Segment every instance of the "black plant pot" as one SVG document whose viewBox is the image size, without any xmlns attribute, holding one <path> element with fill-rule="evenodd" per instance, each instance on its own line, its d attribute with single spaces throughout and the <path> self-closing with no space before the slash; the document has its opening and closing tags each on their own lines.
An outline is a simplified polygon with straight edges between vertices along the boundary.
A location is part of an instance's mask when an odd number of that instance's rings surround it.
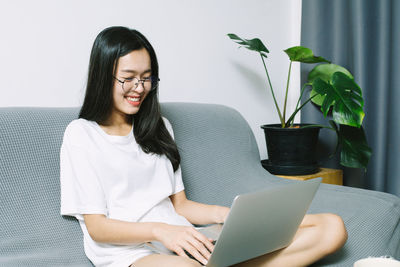
<svg viewBox="0 0 400 267">
<path fill-rule="evenodd" d="M 316 157 L 316 148 L 320 127 L 316 126 L 304 128 L 300 128 L 310 124 L 296 124 L 293 126 L 301 126 L 298 128 L 281 128 L 281 124 L 271 124 L 269 125 L 262 125 L 261 128 L 264 129 L 268 153 L 268 159 L 262 161 L 263 167 L 273 174 L 282 175 L 302 175 L 315 173 L 319 171 L 319 168 Z"/>
</svg>

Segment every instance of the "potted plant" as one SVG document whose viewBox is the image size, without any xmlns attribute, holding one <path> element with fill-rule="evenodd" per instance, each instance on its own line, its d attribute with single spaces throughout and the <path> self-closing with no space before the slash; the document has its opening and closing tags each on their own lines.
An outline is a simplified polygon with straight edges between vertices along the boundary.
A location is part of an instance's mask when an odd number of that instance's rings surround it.
<svg viewBox="0 0 400 267">
<path fill-rule="evenodd" d="M 364 114 L 363 110 L 364 102 L 361 89 L 354 80 L 353 76 L 348 70 L 341 66 L 333 64 L 324 58 L 315 56 L 310 48 L 295 46 L 284 50 L 290 60 L 283 107 L 282 111 L 277 102 L 270 79 L 265 60 L 269 51 L 259 38 L 243 39 L 234 34 L 228 34 L 229 38 L 242 46 L 259 54 L 266 72 L 267 80 L 279 119 L 279 124 L 266 125 L 260 126 L 265 130 L 268 154 L 268 159 L 262 163 L 273 174 L 306 174 L 318 171 L 318 166 L 315 154 L 315 148 L 318 138 L 319 128 L 325 128 L 335 131 L 337 135 L 337 144 L 335 152 L 340 150 L 340 164 L 347 167 L 360 168 L 366 169 L 372 151 L 368 145 L 362 125 Z M 287 116 L 287 102 L 292 62 L 298 62 L 310 64 L 320 63 L 311 70 L 308 75 L 308 81 L 302 86 L 295 110 Z M 325 118 L 329 118 L 329 125 L 299 124 L 294 123 L 295 117 L 302 108 L 310 102 L 319 106 Z M 301 104 L 301 100 L 305 95 L 306 89 L 310 90 L 309 96 Z"/>
</svg>

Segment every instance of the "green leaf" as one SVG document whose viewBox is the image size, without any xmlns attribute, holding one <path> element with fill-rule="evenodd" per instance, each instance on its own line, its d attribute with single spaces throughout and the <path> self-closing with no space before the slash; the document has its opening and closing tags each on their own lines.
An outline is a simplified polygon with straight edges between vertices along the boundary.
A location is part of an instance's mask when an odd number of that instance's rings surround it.
<svg viewBox="0 0 400 267">
<path fill-rule="evenodd" d="M 338 94 L 333 109 L 333 120 L 338 123 L 356 127 L 361 127 L 363 119 L 365 115 L 363 111 L 364 101 L 363 101 L 361 88 L 355 83 L 354 79 L 350 78 L 344 74 L 340 72 L 335 72 L 332 78 L 332 83 L 335 90 Z"/>
<path fill-rule="evenodd" d="M 361 89 L 354 80 L 354 79 L 341 72 L 335 72 L 332 76 L 331 81 L 327 82 L 318 77 L 313 81 L 312 85 L 313 91 L 310 93 L 318 94 L 321 101 L 318 103 L 324 116 L 326 117 L 331 107 L 333 107 L 333 120 L 337 123 L 356 127 L 360 127 L 364 118 L 365 114 L 363 110 L 364 104 Z"/>
<path fill-rule="evenodd" d="M 330 82 L 332 77 L 335 72 L 341 72 L 352 78 L 353 78 L 352 74 L 346 69 L 343 67 L 338 65 L 332 64 L 320 64 L 313 68 L 309 73 L 308 78 L 308 82 L 311 83 L 317 78 L 319 78 L 326 82 Z M 319 106 L 321 106 L 323 101 L 324 101 L 324 97 L 320 96 L 316 96 L 311 101 Z M 315 93 L 313 89 L 310 94 L 310 96 L 314 95 Z"/>
<path fill-rule="evenodd" d="M 314 93 L 320 95 L 322 100 L 321 106 L 321 110 L 326 117 L 332 105 L 333 107 L 333 120 L 337 123 L 357 127 L 361 126 L 364 116 L 363 107 L 364 103 L 361 94 L 361 90 L 358 85 L 354 81 L 354 79 L 350 78 L 346 75 L 340 72 L 335 72 L 332 77 L 332 83 L 323 81 L 322 79 L 318 77 L 313 81 L 312 86 Z"/>
<path fill-rule="evenodd" d="M 341 72 L 345 74 L 351 78 L 353 78 L 352 74 L 345 68 L 341 66 L 334 64 L 322 64 L 315 66 L 309 73 L 308 78 L 308 82 L 311 83 L 317 78 L 321 78 L 323 80 L 327 82 L 331 80 L 331 78 L 335 72 Z"/>
<path fill-rule="evenodd" d="M 317 96 L 313 98 L 320 97 L 322 101 L 321 102 L 319 106 L 321 106 L 321 110 L 325 118 L 327 116 L 331 105 L 333 105 L 335 99 L 330 95 L 326 93 L 334 90 L 331 84 L 330 84 L 319 78 L 318 78 L 313 81 L 312 86 L 313 89 L 311 93 L 316 94 L 317 94 Z"/>
<path fill-rule="evenodd" d="M 305 47 L 299 46 L 294 46 L 296 47 L 292 47 L 285 50 L 284 51 L 289 57 L 290 60 L 305 63 L 316 63 L 325 62 L 329 63 L 331 62 L 325 59 L 326 58 L 320 57 L 314 56 L 314 55 L 311 49 Z"/>
<path fill-rule="evenodd" d="M 269 51 L 265 46 L 260 39 L 256 38 L 252 39 L 243 39 L 236 35 L 231 33 L 232 34 L 227 34 L 230 39 L 239 44 L 250 50 L 259 52 L 263 57 L 267 57 L 267 53 L 269 53 Z"/>
<path fill-rule="evenodd" d="M 363 127 L 358 128 L 345 125 L 340 125 L 340 129 L 338 133 L 338 141 L 341 146 L 341 157 L 340 161 L 341 165 L 354 168 L 362 168 L 366 169 L 367 166 L 372 153 L 372 149 L 368 146 Z"/>
</svg>

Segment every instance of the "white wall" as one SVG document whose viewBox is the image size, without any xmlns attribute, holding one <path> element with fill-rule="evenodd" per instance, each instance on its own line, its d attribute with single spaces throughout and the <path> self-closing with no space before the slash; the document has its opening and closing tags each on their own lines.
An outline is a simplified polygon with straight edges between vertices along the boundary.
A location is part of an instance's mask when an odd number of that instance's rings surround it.
<svg viewBox="0 0 400 267">
<path fill-rule="evenodd" d="M 267 158 L 263 133 L 259 126 L 263 124 L 279 122 L 269 90 L 266 86 L 266 78 L 260 58 L 256 53 L 241 49 L 226 36 L 227 33 L 235 33 L 245 38 L 260 37 L 271 52 L 267 62 L 273 85 L 276 91 L 278 100 L 282 105 L 289 61 L 282 50 L 300 43 L 300 24 L 301 0 L 197 0 L 175 0 L 117 1 L 95 0 L 86 1 L 74 0 L 39 0 L 31 1 L 27 0 L 1 1 L 0 3 L 0 25 L 1 29 L 0 56 L 0 106 L 42 106 L 57 107 L 81 105 L 84 92 L 90 50 L 95 37 L 103 28 L 114 25 L 122 25 L 137 29 L 146 35 L 153 45 L 159 57 L 161 83 L 160 88 L 160 102 L 182 101 L 223 104 L 237 109 L 249 123 L 256 137 L 262 158 Z M 299 88 L 299 68 L 297 64 L 292 72 L 293 78 L 289 106 L 294 107 Z"/>
</svg>

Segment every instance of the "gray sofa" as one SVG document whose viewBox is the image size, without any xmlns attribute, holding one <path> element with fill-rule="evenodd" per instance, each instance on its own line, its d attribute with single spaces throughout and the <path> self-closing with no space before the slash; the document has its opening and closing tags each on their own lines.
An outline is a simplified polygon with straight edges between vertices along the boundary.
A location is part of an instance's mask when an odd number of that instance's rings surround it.
<svg viewBox="0 0 400 267">
<path fill-rule="evenodd" d="M 59 180 L 59 152 L 64 130 L 68 123 L 77 117 L 79 108 L 20 108 L 0 108 L 0 266 L 92 266 L 84 254 L 80 227 L 75 219 L 59 216 L 60 195 Z M 235 195 L 242 193 L 292 182 L 269 174 L 260 164 L 259 152 L 252 132 L 247 123 L 238 112 L 230 108 L 219 105 L 184 103 L 162 103 L 162 114 L 169 119 L 174 128 L 176 141 L 181 152 L 183 176 L 188 198 L 198 201 L 223 205 L 230 205 Z M 388 255 L 400 259 L 400 199 L 390 194 L 341 186 L 335 186 L 322 184 L 309 209 L 309 213 L 330 212 L 338 214 L 344 219 L 350 237 L 343 249 L 315 264 L 315 266 L 351 266 L 357 260 L 364 257 Z"/>
</svg>

